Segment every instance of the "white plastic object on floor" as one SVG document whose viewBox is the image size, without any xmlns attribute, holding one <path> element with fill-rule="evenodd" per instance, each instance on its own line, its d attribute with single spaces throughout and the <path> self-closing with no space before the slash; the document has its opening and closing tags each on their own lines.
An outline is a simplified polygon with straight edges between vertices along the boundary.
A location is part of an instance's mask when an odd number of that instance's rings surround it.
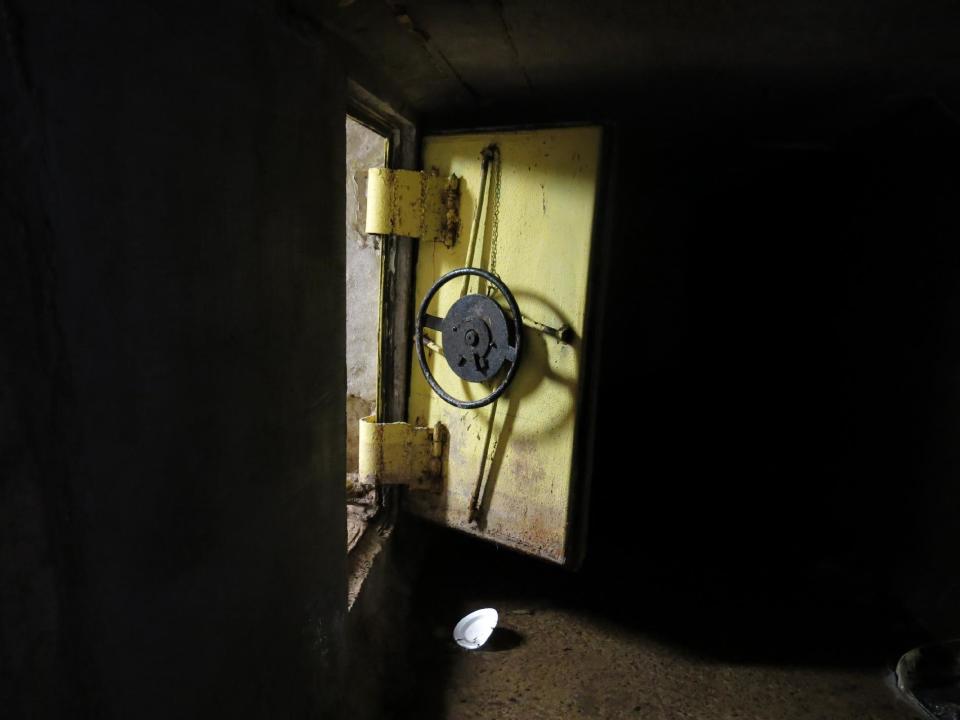
<svg viewBox="0 0 960 720">
<path fill-rule="evenodd" d="M 466 649 L 473 650 L 480 648 L 489 638 L 498 623 L 499 617 L 497 610 L 490 608 L 484 608 L 473 612 L 462 618 L 457 624 L 453 632 L 453 637 L 457 644 Z"/>
</svg>

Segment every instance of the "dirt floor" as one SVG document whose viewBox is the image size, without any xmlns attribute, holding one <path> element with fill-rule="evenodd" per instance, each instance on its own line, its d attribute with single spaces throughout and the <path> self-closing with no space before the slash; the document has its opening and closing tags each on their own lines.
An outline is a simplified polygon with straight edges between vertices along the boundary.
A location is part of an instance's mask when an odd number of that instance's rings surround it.
<svg viewBox="0 0 960 720">
<path fill-rule="evenodd" d="M 414 612 L 404 663 L 385 715 L 400 718 L 597 718 L 810 720 L 814 719 L 905 720 L 916 716 L 894 691 L 891 670 L 900 652 L 921 635 L 895 607 L 849 570 L 829 566 L 778 573 L 759 579 L 752 572 L 712 562 L 682 568 L 635 565 L 628 556 L 589 565 L 574 574 L 459 535 L 424 527 L 417 530 L 426 548 L 422 574 L 411 589 Z M 488 605 L 501 612 L 500 628 L 481 651 L 465 651 L 454 644 L 450 633 L 459 616 Z"/>
</svg>

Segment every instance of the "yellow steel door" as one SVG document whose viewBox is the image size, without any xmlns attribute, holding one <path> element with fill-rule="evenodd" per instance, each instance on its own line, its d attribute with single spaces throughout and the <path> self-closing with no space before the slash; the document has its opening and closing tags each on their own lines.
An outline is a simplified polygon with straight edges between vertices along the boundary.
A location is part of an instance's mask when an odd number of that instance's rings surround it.
<svg viewBox="0 0 960 720">
<path fill-rule="evenodd" d="M 416 307 L 444 273 L 469 265 L 493 272 L 511 290 L 525 322 L 514 377 L 498 400 L 481 408 L 465 409 L 446 403 L 427 383 L 414 352 L 407 419 L 418 426 L 443 425 L 449 434 L 442 461 L 443 486 L 439 492 L 409 493 L 407 507 L 417 515 L 561 564 L 576 560 L 569 532 L 578 491 L 575 453 L 580 452 L 578 426 L 591 418 L 581 417 L 584 352 L 592 338 L 586 319 L 602 132 L 597 126 L 433 136 L 423 139 L 423 168 L 460 177 L 460 227 L 453 247 L 435 241 L 420 243 L 416 272 Z M 508 373 L 509 359 L 489 382 L 471 382 L 454 372 L 453 363 L 436 350 L 454 342 L 451 326 L 442 334 L 436 319 L 422 333 L 428 337 L 424 360 L 441 388 L 456 399 L 471 401 L 487 396 Z M 428 315 L 442 319 L 463 295 L 487 295 L 509 311 L 504 296 L 473 275 L 454 279 L 441 287 L 427 308 Z M 490 159 L 479 218 L 476 223 L 484 150 Z M 468 261 L 471 232 L 476 226 L 473 259 Z M 569 329 L 562 342 L 549 329 Z"/>
</svg>

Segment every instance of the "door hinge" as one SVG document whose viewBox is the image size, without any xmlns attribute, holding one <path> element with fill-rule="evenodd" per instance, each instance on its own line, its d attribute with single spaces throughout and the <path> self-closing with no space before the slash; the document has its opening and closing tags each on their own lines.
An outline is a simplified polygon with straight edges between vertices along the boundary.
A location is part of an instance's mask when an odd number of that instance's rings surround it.
<svg viewBox="0 0 960 720">
<path fill-rule="evenodd" d="M 407 236 L 433 242 L 441 242 L 448 247 L 453 247 L 459 234 L 459 179 L 455 174 L 445 179 L 436 174 L 418 171 L 372 168 L 368 170 L 366 232 L 372 234 Z"/>
<path fill-rule="evenodd" d="M 443 447 L 446 441 L 446 430 L 439 422 L 433 427 L 419 427 L 402 422 L 386 423 L 377 423 L 374 415 L 360 419 L 359 440 L 359 481 L 364 484 L 407 485 L 413 490 L 425 490 L 439 492 L 442 488 L 442 467 Z"/>
</svg>

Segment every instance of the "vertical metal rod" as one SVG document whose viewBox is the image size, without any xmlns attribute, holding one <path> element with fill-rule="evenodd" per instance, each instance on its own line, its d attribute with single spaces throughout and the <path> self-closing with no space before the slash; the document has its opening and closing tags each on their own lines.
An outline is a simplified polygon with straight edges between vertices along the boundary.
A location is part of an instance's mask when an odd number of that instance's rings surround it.
<svg viewBox="0 0 960 720">
<path fill-rule="evenodd" d="M 493 441 L 491 449 L 491 441 L 493 434 L 499 398 L 492 403 L 485 439 L 484 447 L 479 470 L 471 498 L 469 509 L 468 522 L 479 522 L 480 508 L 480 497 L 486 475 L 487 477 L 500 437 Z"/>
<path fill-rule="evenodd" d="M 490 145 L 482 151 L 482 160 L 480 186 L 476 210 L 473 219 L 469 241 L 466 254 L 465 267 L 472 267 L 479 230 L 480 223 L 483 212 L 485 194 L 489 165 L 495 154 L 495 145 Z M 463 287 L 461 293 L 461 297 L 467 294 L 470 276 L 465 274 Z"/>
</svg>

